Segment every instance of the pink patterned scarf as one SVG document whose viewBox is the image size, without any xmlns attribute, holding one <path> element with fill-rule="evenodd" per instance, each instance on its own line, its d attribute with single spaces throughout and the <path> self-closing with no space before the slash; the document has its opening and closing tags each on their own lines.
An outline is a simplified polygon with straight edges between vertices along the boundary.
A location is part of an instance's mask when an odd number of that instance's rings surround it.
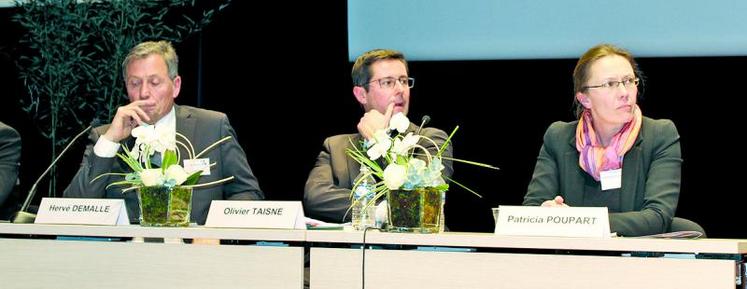
<svg viewBox="0 0 747 289">
<path fill-rule="evenodd" d="M 633 145 L 639 133 L 642 121 L 642 115 L 638 106 L 633 106 L 634 115 L 633 119 L 629 122 L 625 124 L 621 130 L 613 136 L 611 143 L 606 147 L 602 146 L 593 127 L 591 111 L 587 109 L 583 112 L 576 129 L 576 147 L 580 154 L 579 159 L 579 166 L 597 181 L 600 181 L 600 172 L 610 170 L 618 169 L 622 167 L 622 162 L 624 155 Z"/>
</svg>

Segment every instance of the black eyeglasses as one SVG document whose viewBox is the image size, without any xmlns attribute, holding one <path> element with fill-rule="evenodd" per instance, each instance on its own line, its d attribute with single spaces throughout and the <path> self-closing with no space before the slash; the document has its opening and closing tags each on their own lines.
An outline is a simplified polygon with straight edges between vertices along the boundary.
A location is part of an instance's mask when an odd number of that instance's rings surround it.
<svg viewBox="0 0 747 289">
<path fill-rule="evenodd" d="M 635 87 L 639 84 L 640 80 L 639 78 L 626 78 L 619 81 L 617 80 L 610 80 L 599 85 L 587 86 L 583 87 L 584 89 L 595 88 L 599 88 L 603 89 L 610 90 L 618 88 L 621 84 L 627 89 L 629 89 L 633 87 Z"/>
<path fill-rule="evenodd" d="M 398 83 L 402 85 L 402 86 L 406 86 L 413 89 L 414 85 L 415 79 L 411 77 L 402 77 L 398 78 L 390 77 L 385 77 L 383 78 L 382 78 L 370 81 L 369 83 L 378 82 L 379 86 L 383 89 L 390 89 L 394 88 L 395 84 Z"/>
</svg>

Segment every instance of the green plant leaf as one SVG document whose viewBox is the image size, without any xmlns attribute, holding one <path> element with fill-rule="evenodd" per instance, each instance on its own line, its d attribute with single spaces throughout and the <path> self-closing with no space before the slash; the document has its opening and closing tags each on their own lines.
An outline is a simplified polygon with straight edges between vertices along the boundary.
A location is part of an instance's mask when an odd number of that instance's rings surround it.
<svg viewBox="0 0 747 289">
<path fill-rule="evenodd" d="M 126 176 L 129 174 L 123 173 L 105 173 L 96 177 L 89 182 L 92 183 L 97 180 L 104 177 L 109 176 L 114 176 L 112 175 L 119 176 Z"/>
<path fill-rule="evenodd" d="M 143 184 L 141 183 L 136 183 L 129 181 L 120 181 L 116 182 L 113 182 L 106 186 L 106 190 L 107 189 L 113 186 L 122 186 L 126 185 L 133 186 L 138 186 Z"/>
<path fill-rule="evenodd" d="M 166 150 L 163 155 L 162 165 L 162 171 L 165 172 L 165 171 L 169 166 L 177 164 L 178 160 L 176 151 L 174 150 Z"/>
<path fill-rule="evenodd" d="M 459 128 L 459 126 L 456 126 L 442 145 L 438 151 L 436 155 L 437 157 L 441 157 L 443 153 L 450 143 L 451 139 L 455 134 Z"/>
<path fill-rule="evenodd" d="M 198 171 L 193 173 L 184 181 L 183 185 L 196 185 L 199 180 L 202 171 Z"/>
</svg>

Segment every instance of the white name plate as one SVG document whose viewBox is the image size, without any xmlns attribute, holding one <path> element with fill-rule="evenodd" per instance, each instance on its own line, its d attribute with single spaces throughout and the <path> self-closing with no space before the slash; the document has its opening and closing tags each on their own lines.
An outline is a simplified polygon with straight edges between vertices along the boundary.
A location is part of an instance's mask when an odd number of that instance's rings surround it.
<svg viewBox="0 0 747 289">
<path fill-rule="evenodd" d="M 211 204 L 205 225 L 207 227 L 253 228 L 292 229 L 305 229 L 305 220 L 302 206 L 300 201 L 236 201 L 214 200 Z"/>
<path fill-rule="evenodd" d="M 548 236 L 571 237 L 589 237 L 610 238 L 610 232 L 607 207 L 550 207 L 528 206 L 499 206 L 499 212 L 494 234 L 501 235 L 526 236 Z"/>
<path fill-rule="evenodd" d="M 43 198 L 40 205 L 35 222 L 41 224 L 73 224 L 96 225 L 129 225 L 129 220 L 125 204 L 123 199 L 94 199 L 72 198 Z"/>
</svg>

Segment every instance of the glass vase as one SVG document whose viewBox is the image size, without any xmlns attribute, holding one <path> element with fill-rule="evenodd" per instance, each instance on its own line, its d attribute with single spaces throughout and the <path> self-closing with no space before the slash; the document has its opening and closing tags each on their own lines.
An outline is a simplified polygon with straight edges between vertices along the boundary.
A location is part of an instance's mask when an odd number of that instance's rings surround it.
<svg viewBox="0 0 747 289">
<path fill-rule="evenodd" d="M 389 209 L 389 221 L 387 229 L 392 232 L 438 233 L 442 224 L 440 220 L 442 216 L 441 211 L 443 207 L 443 203 L 442 192 L 432 187 L 425 187 L 412 190 L 391 190 L 387 192 L 387 198 Z"/>
<path fill-rule="evenodd" d="M 192 188 L 177 186 L 170 188 L 166 186 L 145 186 L 138 188 L 138 197 L 140 208 L 140 222 L 141 226 L 153 226 L 184 227 L 189 226 L 192 203 Z"/>
</svg>

